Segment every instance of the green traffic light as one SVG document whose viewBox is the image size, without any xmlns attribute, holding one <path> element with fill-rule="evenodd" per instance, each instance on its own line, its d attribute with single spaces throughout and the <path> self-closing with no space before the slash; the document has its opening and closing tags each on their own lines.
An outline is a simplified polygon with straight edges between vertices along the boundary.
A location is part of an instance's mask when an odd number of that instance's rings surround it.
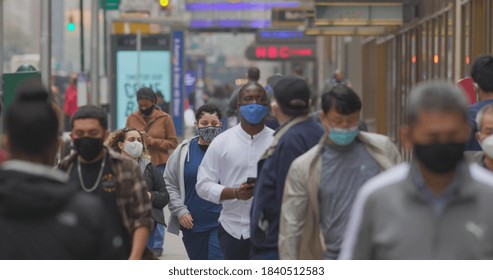
<svg viewBox="0 0 493 280">
<path fill-rule="evenodd" d="M 67 25 L 67 30 L 70 31 L 74 31 L 75 29 L 75 24 L 71 22 L 70 21 Z"/>
</svg>

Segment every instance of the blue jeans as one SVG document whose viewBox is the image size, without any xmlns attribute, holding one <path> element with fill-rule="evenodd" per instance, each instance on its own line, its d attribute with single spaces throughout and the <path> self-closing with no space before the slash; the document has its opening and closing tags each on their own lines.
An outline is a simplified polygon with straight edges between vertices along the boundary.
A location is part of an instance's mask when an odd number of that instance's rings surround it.
<svg viewBox="0 0 493 280">
<path fill-rule="evenodd" d="M 150 233 L 149 241 L 148 243 L 148 247 L 155 250 L 163 250 L 164 241 L 165 233 L 165 229 L 164 225 L 159 224 L 158 223 L 153 232 Z M 160 164 L 156 166 L 160 174 L 163 175 L 165 170 L 166 164 Z M 152 239 L 152 244 L 151 242 Z"/>
<path fill-rule="evenodd" d="M 220 248 L 219 243 L 217 232 L 217 228 L 211 230 L 202 232 L 193 232 L 189 230 L 182 230 L 183 236 L 183 242 L 190 260 L 220 260 L 224 259 Z"/>
<path fill-rule="evenodd" d="M 156 223 L 156 225 L 153 231 L 151 232 L 150 232 L 148 240 L 147 247 L 152 250 L 163 250 L 164 240 L 164 236 L 165 228 L 162 224 Z"/>
<path fill-rule="evenodd" d="M 248 260 L 250 257 L 250 239 L 237 239 L 225 231 L 223 227 L 219 224 L 218 233 L 218 237 L 221 250 L 223 254 L 225 260 Z"/>
<path fill-rule="evenodd" d="M 269 249 L 258 251 L 252 248 L 252 254 L 250 255 L 250 259 L 253 260 L 279 260 L 279 256 L 278 251 L 277 249 Z"/>
</svg>

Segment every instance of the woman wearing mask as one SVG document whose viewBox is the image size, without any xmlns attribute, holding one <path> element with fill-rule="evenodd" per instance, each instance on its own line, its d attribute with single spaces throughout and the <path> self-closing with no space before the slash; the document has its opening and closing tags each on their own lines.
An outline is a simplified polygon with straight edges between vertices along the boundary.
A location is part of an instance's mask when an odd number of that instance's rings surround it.
<svg viewBox="0 0 493 280">
<path fill-rule="evenodd" d="M 132 127 L 137 129 L 142 135 L 143 142 L 147 148 L 152 162 L 158 169 L 162 176 L 169 156 L 169 150 L 175 149 L 177 145 L 177 140 L 176 133 L 173 121 L 170 115 L 156 108 L 157 97 L 153 90 L 147 87 L 143 87 L 137 91 L 136 95 L 139 108 L 139 111 L 135 112 L 129 116 L 126 123 L 126 127 Z M 158 257 L 162 255 L 164 239 L 164 226 L 158 223 L 156 234 L 154 237 L 154 244 L 152 249 Z"/>
<path fill-rule="evenodd" d="M 220 132 L 222 124 L 220 120 L 222 115 L 217 106 L 211 104 L 207 104 L 200 107 L 196 113 L 196 126 L 199 136 L 186 140 L 175 150 L 169 159 L 168 163 L 164 176 L 170 197 L 169 207 L 171 214 L 168 230 L 170 233 L 177 234 L 182 230 L 183 236 L 183 241 L 188 255 L 191 260 L 223 259 L 217 236 L 218 220 L 222 206 L 206 201 L 199 197 L 195 189 L 198 168 L 210 143 Z"/>
<path fill-rule="evenodd" d="M 169 195 L 166 189 L 163 177 L 156 167 L 151 162 L 144 146 L 141 133 L 136 128 L 125 128 L 115 132 L 110 136 L 109 143 L 110 148 L 119 153 L 137 161 L 146 183 L 148 189 L 147 194 L 152 202 L 152 216 L 155 226 L 153 232 L 151 232 L 149 236 L 148 246 L 151 250 L 154 243 L 154 233 L 157 228 L 157 224 L 165 225 L 163 209 L 169 202 Z"/>
</svg>

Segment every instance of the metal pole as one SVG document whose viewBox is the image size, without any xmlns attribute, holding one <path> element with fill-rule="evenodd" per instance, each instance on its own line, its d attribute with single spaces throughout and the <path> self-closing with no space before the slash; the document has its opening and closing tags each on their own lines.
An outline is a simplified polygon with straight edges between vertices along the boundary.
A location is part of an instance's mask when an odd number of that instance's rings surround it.
<svg viewBox="0 0 493 280">
<path fill-rule="evenodd" d="M 107 80 L 106 79 L 107 85 L 107 91 L 108 97 L 107 101 L 110 102 L 112 101 L 111 95 L 113 88 L 112 80 L 112 76 L 114 71 L 112 64 L 112 60 L 111 45 L 106 50 L 105 55 L 106 71 L 105 69 Z M 112 43 L 111 39 L 112 27 L 112 17 L 111 12 L 107 17 L 108 22 L 105 28 L 106 34 L 106 38 L 108 45 Z"/>
<path fill-rule="evenodd" d="M 3 20 L 3 0 L 0 0 L 0 42 L 2 42 L 0 45 L 0 92 L 3 96 L 3 80 L 2 75 L 3 77 L 4 59 L 4 38 L 3 33 L 4 35 L 3 28 L 4 27 Z"/>
<path fill-rule="evenodd" d="M 107 54 L 107 15 L 106 4 L 106 0 L 104 0 L 102 1 L 103 7 L 103 44 L 104 52 L 103 50 L 104 56 L 104 72 L 105 76 L 108 76 L 108 71 Z"/>
<path fill-rule="evenodd" d="M 3 78 L 4 58 L 4 31 L 3 33 L 4 26 L 3 19 L 4 21 L 3 12 L 3 7 L 4 1 L 0 0 L 0 53 L 0 103 L 2 108 L 3 106 L 3 99 L 4 101 L 3 94 Z M 0 134 L 3 134 L 4 129 L 3 125 L 3 121 L 0 121 Z M 1 110 L 0 116 L 4 116 L 5 114 L 5 110 Z M 2 120 L 4 119 L 3 117 Z"/>
<path fill-rule="evenodd" d="M 141 30 L 139 29 L 138 28 L 136 36 L 137 40 L 136 44 L 137 58 L 137 70 L 136 68 L 137 76 L 137 87 L 140 88 L 141 86 L 140 82 L 141 72 L 141 62 L 140 58 L 141 52 Z"/>
<path fill-rule="evenodd" d="M 41 43 L 40 50 L 41 48 L 40 64 L 42 76 L 42 82 L 43 86 L 47 88 L 51 93 L 51 29 L 51 0 L 42 0 L 41 5 Z"/>
<path fill-rule="evenodd" d="M 80 14 L 80 71 L 81 73 L 85 72 L 84 57 L 84 29 L 83 10 L 83 0 L 80 0 L 79 2 Z"/>
<path fill-rule="evenodd" d="M 454 80 L 457 81 L 461 79 L 461 68 L 462 56 L 461 47 L 462 41 L 461 43 L 462 37 L 461 39 L 462 33 L 462 27 L 461 8 L 462 8 L 461 4 L 461 0 L 455 0 L 455 39 L 455 49 L 454 54 L 455 52 L 454 65 L 455 72 L 454 75 Z"/>
<path fill-rule="evenodd" d="M 91 104 L 95 105 L 99 105 L 99 0 L 93 0 L 91 7 Z"/>
</svg>

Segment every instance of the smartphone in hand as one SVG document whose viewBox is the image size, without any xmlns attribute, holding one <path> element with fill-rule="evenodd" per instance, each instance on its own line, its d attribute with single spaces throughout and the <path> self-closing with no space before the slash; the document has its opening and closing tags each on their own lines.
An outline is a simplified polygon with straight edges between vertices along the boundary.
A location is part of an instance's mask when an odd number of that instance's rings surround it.
<svg viewBox="0 0 493 280">
<path fill-rule="evenodd" d="M 246 183 L 249 184 L 255 184 L 256 180 L 256 178 L 252 177 L 248 177 Z M 245 189 L 248 189 L 249 190 L 254 188 L 254 186 L 250 186 Z"/>
</svg>

